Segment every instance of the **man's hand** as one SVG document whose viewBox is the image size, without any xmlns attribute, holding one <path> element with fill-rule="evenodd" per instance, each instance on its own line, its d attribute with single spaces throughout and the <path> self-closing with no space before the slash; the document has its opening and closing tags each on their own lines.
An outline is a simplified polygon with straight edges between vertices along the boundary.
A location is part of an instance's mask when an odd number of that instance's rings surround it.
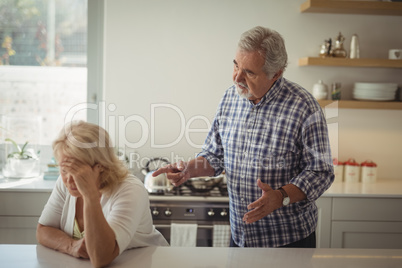
<svg viewBox="0 0 402 268">
<path fill-rule="evenodd" d="M 282 203 L 282 196 L 280 192 L 272 189 L 269 185 L 262 182 L 259 178 L 257 182 L 258 187 L 262 190 L 262 195 L 259 199 L 252 203 L 247 206 L 250 211 L 245 214 L 242 220 L 248 224 L 249 224 L 257 221 L 261 219 L 271 213 L 275 210 L 281 207 Z"/>
<path fill-rule="evenodd" d="M 179 186 L 190 178 L 190 175 L 187 162 L 179 161 L 179 162 L 172 164 L 170 164 L 164 167 L 160 168 L 154 172 L 153 172 L 152 176 L 154 177 L 160 174 L 165 173 L 166 173 L 167 177 L 174 186 Z"/>
</svg>

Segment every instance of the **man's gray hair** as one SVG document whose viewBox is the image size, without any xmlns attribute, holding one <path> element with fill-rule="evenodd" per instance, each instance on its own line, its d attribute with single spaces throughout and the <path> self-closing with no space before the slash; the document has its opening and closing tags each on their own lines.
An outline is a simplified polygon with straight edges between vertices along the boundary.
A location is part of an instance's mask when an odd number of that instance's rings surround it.
<svg viewBox="0 0 402 268">
<path fill-rule="evenodd" d="M 271 78 L 279 71 L 282 70 L 284 71 L 287 65 L 287 61 L 288 59 L 286 50 L 284 40 L 281 35 L 277 32 L 268 28 L 258 26 L 249 30 L 242 34 L 238 44 L 238 48 L 243 51 L 252 52 L 256 51 L 265 59 L 265 63 L 263 67 L 264 72 Z"/>
</svg>

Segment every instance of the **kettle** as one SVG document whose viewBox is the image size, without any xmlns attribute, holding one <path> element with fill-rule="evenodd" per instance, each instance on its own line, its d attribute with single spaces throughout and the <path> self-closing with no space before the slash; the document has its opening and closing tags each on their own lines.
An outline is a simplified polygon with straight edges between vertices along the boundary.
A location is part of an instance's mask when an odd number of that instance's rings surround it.
<svg viewBox="0 0 402 268">
<path fill-rule="evenodd" d="M 152 175 L 158 168 L 162 167 L 164 163 L 169 164 L 169 163 L 166 159 L 160 158 L 152 158 L 147 162 L 145 166 L 141 171 L 145 176 L 144 183 L 145 187 L 149 193 L 154 194 L 163 194 L 167 192 L 170 192 L 173 188 L 173 186 L 167 178 L 166 174 L 164 173 L 157 175 L 159 176 L 153 177 Z"/>
</svg>

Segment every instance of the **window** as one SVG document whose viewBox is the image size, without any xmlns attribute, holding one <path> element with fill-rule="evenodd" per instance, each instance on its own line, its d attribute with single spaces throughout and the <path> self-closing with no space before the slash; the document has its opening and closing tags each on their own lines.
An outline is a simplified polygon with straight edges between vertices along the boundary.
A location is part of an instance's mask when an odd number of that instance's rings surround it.
<svg viewBox="0 0 402 268">
<path fill-rule="evenodd" d="M 16 115 L 37 116 L 41 117 L 41 124 L 40 145 L 50 145 L 64 124 L 67 117 L 74 107 L 87 101 L 87 50 L 88 0 L 0 0 L 0 115 Z M 86 120 L 86 112 L 82 111 L 74 115 L 74 119 Z M 16 141 L 22 144 L 26 141 Z M 2 142 L 4 142 L 4 135 L 2 135 Z"/>
</svg>

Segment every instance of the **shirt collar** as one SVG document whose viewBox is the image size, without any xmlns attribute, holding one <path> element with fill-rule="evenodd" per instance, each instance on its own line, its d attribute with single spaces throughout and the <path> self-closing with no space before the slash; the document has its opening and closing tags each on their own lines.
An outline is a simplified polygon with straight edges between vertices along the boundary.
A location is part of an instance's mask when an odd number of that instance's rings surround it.
<svg viewBox="0 0 402 268">
<path fill-rule="evenodd" d="M 281 77 L 277 79 L 268 91 L 261 99 L 259 103 L 255 104 L 251 101 L 249 101 L 253 106 L 257 107 L 262 105 L 268 102 L 276 95 L 277 95 L 277 92 L 281 89 L 284 82 L 284 78 L 282 77 Z"/>
</svg>

